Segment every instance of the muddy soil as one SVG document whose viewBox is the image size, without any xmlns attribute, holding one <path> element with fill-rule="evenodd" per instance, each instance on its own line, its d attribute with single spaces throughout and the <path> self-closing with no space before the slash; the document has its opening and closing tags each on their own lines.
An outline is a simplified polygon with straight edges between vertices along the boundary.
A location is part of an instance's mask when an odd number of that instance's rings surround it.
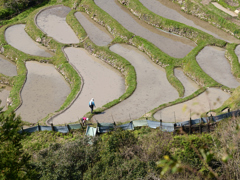
<svg viewBox="0 0 240 180">
<path fill-rule="evenodd" d="M 210 88 L 207 90 L 208 91 L 201 94 L 197 97 L 193 99 L 183 103 L 168 107 L 161 110 L 154 114 L 154 118 L 158 120 L 162 119 L 164 123 L 165 122 L 175 122 L 175 118 L 176 118 L 176 122 L 180 122 L 189 120 L 190 118 L 190 112 L 191 114 L 191 118 L 194 119 L 200 118 L 200 115 L 205 112 L 212 110 L 210 109 L 215 109 L 221 106 L 230 96 L 231 95 L 219 89 L 215 88 Z"/>
<path fill-rule="evenodd" d="M 8 76 L 15 76 L 17 75 L 17 71 L 16 66 L 13 62 L 10 61 L 2 55 L 0 55 L 0 73 L 5 75 Z"/>
<path fill-rule="evenodd" d="M 94 119 L 96 119 L 100 122 L 112 122 L 112 116 L 115 122 L 122 122 L 138 118 L 154 108 L 160 105 L 174 100 L 178 98 L 178 92 L 171 85 L 168 81 L 164 69 L 153 63 L 146 54 L 129 45 L 124 45 L 116 44 L 112 46 L 111 45 L 110 50 L 118 54 L 128 60 L 134 67 L 136 71 L 137 77 L 137 87 L 135 91 L 129 98 L 100 114 L 94 116 Z"/>
<path fill-rule="evenodd" d="M 42 31 L 48 35 L 48 36 L 52 37 L 57 41 L 61 43 L 68 44 L 75 43 L 79 43 L 79 39 L 71 28 L 66 22 L 66 18 L 67 14 L 72 10 L 68 7 L 62 6 L 53 6 L 53 7 L 46 9 L 39 13 L 36 19 L 36 23 Z"/>
<path fill-rule="evenodd" d="M 184 97 L 188 96 L 195 92 L 195 91 L 199 89 L 198 85 L 188 77 L 184 74 L 181 68 L 175 68 L 174 71 L 174 75 L 180 80 L 183 85 L 185 90 L 184 95 Z"/>
<path fill-rule="evenodd" d="M 79 118 L 83 117 L 84 114 L 90 111 L 88 104 L 91 98 L 95 99 L 96 108 L 102 107 L 103 105 L 116 99 L 120 97 L 125 91 L 125 84 L 124 79 L 121 75 L 120 72 L 115 69 L 114 68 L 91 55 L 84 49 L 70 47 L 65 49 L 64 50 L 69 58 L 69 62 L 73 64 L 78 70 L 82 76 L 84 85 L 82 90 L 79 96 L 69 109 L 52 119 L 54 124 L 60 124 L 74 122 L 78 121 Z"/>
<path fill-rule="evenodd" d="M 240 84 L 234 76 L 232 75 L 231 70 L 230 64 L 226 58 L 225 57 L 225 51 L 224 49 L 212 46 L 205 46 L 196 57 L 196 59 L 198 63 L 205 73 L 206 73 L 210 76 L 215 80 L 220 83 L 230 88 L 235 88 L 239 86 Z"/>
<path fill-rule="evenodd" d="M 55 69 L 53 65 L 39 63 L 37 62 L 30 61 L 25 63 L 28 70 L 27 79 L 26 83 L 21 94 L 23 103 L 20 107 L 16 112 L 16 114 L 20 114 L 23 120 L 31 123 L 35 123 L 39 120 L 47 116 L 47 114 L 51 113 L 59 109 L 66 99 L 69 94 L 71 90 L 69 86 L 65 80 L 59 72 Z"/>
<path fill-rule="evenodd" d="M 94 43 L 99 46 L 107 46 L 113 39 L 113 38 L 106 29 L 91 19 L 89 16 L 82 12 L 76 12 L 75 15 L 79 22 L 83 27 L 87 33 L 90 39 Z"/>
<path fill-rule="evenodd" d="M 211 25 L 207 22 L 201 20 L 193 16 L 187 14 L 182 11 L 180 6 L 168 0 L 140 0 L 141 3 L 147 8 L 153 12 L 165 18 L 180 22 L 184 24 L 188 25 L 203 31 L 217 38 L 230 42 L 240 43 L 240 40 L 237 39 L 225 32 Z"/>
<path fill-rule="evenodd" d="M 151 26 L 140 20 L 114 0 L 94 0 L 95 3 L 101 8 L 109 14 L 115 19 L 124 27 L 129 31 L 148 40 L 164 52 L 175 58 L 180 58 L 184 57 L 196 46 L 193 42 L 188 39 L 184 38 L 168 33 L 166 33 L 155 28 Z"/>
<path fill-rule="evenodd" d="M 18 25 L 14 25 L 7 28 L 5 32 L 5 38 L 8 44 L 21 51 L 28 54 L 37 56 L 50 57 L 52 56 L 52 53 L 44 47 L 32 40 L 29 35 L 25 32 L 24 27 L 25 29 L 25 24 L 16 24 Z"/>
</svg>

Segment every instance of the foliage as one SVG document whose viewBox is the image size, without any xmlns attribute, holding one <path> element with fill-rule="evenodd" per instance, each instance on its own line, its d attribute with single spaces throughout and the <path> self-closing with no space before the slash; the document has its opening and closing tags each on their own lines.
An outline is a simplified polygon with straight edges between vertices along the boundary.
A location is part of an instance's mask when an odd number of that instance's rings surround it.
<svg viewBox="0 0 240 180">
<path fill-rule="evenodd" d="M 44 4 L 48 2 L 50 0 L 4 0 L 3 4 L 3 8 L 0 9 L 0 19 L 8 19 L 13 16 L 15 15 L 15 16 L 17 15 L 28 8 L 41 4 L 43 5 Z"/>
<path fill-rule="evenodd" d="M 29 162 L 31 156 L 26 153 L 23 152 L 22 147 L 21 141 L 24 137 L 24 136 L 18 133 L 19 127 L 20 122 L 21 124 L 21 120 L 19 116 L 17 117 L 16 118 L 14 113 L 11 113 L 10 115 L 6 117 L 2 114 L 0 114 L 0 137 L 1 141 L 0 146 L 0 179 L 31 179 L 36 176 L 36 173 Z"/>
<path fill-rule="evenodd" d="M 39 152 L 37 159 L 38 160 L 36 164 L 38 170 L 41 174 L 41 179 L 83 179 L 83 174 L 89 167 L 94 165 L 98 158 L 99 149 L 97 143 L 97 139 L 91 139 L 86 137 L 80 139 L 73 142 L 69 142 L 63 145 L 57 143 L 53 144 L 46 149 Z M 92 145 L 89 145 L 89 141 L 92 141 Z"/>
<path fill-rule="evenodd" d="M 199 159 L 198 155 L 195 150 L 203 149 L 207 151 L 209 151 L 211 148 L 212 140 L 210 135 L 208 134 L 202 134 L 204 135 L 200 135 L 182 136 L 175 136 L 174 138 L 173 145 L 172 143 L 174 150 L 175 148 L 174 154 L 180 161 L 191 166 L 192 167 L 196 168 L 200 168 L 202 165 L 201 159 Z"/>
</svg>

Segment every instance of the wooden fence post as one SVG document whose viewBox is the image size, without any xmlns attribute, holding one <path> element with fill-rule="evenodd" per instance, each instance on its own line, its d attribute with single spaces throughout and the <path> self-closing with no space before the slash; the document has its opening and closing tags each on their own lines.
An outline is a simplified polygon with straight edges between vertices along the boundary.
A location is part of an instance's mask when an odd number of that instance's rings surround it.
<svg viewBox="0 0 240 180">
<path fill-rule="evenodd" d="M 202 135 L 202 118 L 200 119 L 200 123 L 199 127 L 200 129 L 199 130 Z"/>
<path fill-rule="evenodd" d="M 83 125 L 81 121 L 80 120 L 79 118 L 79 123 L 83 129 Z"/>
<path fill-rule="evenodd" d="M 41 130 L 38 122 L 38 131 L 42 131 Z"/>
<path fill-rule="evenodd" d="M 160 130 L 162 130 L 162 119 L 160 119 Z"/>
<path fill-rule="evenodd" d="M 210 131 L 210 121 L 208 116 L 207 121 L 207 127 L 209 133 Z"/>
<path fill-rule="evenodd" d="M 192 126 L 191 119 L 190 117 L 189 124 L 189 134 L 193 133 L 192 132 Z"/>
<path fill-rule="evenodd" d="M 66 125 L 65 123 L 65 126 L 67 126 L 69 132 L 70 132 L 70 128 L 68 124 Z"/>
<path fill-rule="evenodd" d="M 174 134 L 178 134 L 177 133 L 176 129 L 177 129 L 176 126 L 177 128 L 177 124 L 175 122 L 174 124 Z"/>
<path fill-rule="evenodd" d="M 51 123 L 51 126 L 53 132 L 54 130 L 53 123 Z"/>
</svg>

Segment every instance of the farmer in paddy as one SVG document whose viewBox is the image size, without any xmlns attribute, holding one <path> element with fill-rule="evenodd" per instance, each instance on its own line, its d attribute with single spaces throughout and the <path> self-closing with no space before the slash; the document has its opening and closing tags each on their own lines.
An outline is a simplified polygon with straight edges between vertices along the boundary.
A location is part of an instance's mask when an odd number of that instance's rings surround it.
<svg viewBox="0 0 240 180">
<path fill-rule="evenodd" d="M 96 107 L 94 100 L 94 98 L 92 98 L 89 102 L 89 106 L 91 109 L 91 113 L 93 113 L 93 107 Z"/>
</svg>

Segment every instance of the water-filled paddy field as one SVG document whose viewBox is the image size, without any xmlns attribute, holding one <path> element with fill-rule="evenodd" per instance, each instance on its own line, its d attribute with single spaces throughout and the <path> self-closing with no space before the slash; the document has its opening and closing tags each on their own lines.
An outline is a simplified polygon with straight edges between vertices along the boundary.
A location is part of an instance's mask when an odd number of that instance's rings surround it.
<svg viewBox="0 0 240 180">
<path fill-rule="evenodd" d="M 10 46 L 43 61 L 46 56 L 50 63 L 40 63 L 29 59 L 25 64 L 27 71 L 26 80 L 21 92 L 21 105 L 15 112 L 21 115 L 23 120 L 32 123 L 36 123 L 50 114 L 54 114 L 50 122 L 56 124 L 62 124 L 74 122 L 85 115 L 100 122 L 122 122 L 149 116 L 157 120 L 162 119 L 166 122 L 178 122 L 188 120 L 191 112 L 191 118 L 198 118 L 200 114 L 220 107 L 232 95 L 216 87 L 209 87 L 207 91 L 174 105 L 157 110 L 161 105 L 191 96 L 204 86 L 196 81 L 191 72 L 185 72 L 183 67 L 186 62 L 185 58 L 198 45 L 189 39 L 162 31 L 138 19 L 126 8 L 115 0 L 94 0 L 96 7 L 103 10 L 111 17 L 110 21 L 115 22 L 130 33 L 143 38 L 162 52 L 167 54 L 171 60 L 162 67 L 157 63 L 162 59 L 154 60 L 153 55 L 140 49 L 138 44 L 132 43 L 135 47 L 125 43 L 119 43 L 115 33 L 111 32 L 117 29 L 111 28 L 103 18 L 101 23 L 95 21 L 100 14 L 94 14 L 76 11 L 71 18 L 83 28 L 87 35 L 81 43 L 78 34 L 72 24 L 68 22 L 67 17 L 72 9 L 66 6 L 53 6 L 43 9 L 36 14 L 34 22 L 39 30 L 48 37 L 53 38 L 58 44 L 71 44 L 67 47 L 62 46 L 61 53 L 65 55 L 65 59 L 75 70 L 81 80 L 77 91 L 70 104 L 61 111 L 58 111 L 73 90 L 74 79 L 68 78 L 68 74 L 58 70 L 62 65 L 51 65 L 60 51 L 55 54 L 32 38 L 25 32 L 26 24 L 21 24 L 10 26 L 5 30 L 5 39 Z M 231 65 L 225 55 L 225 47 L 206 46 L 196 54 L 196 63 L 203 71 L 206 77 L 228 88 L 235 88 L 239 86 L 239 80 L 231 73 Z M 240 41 L 226 33 L 205 23 L 200 20 L 196 21 L 189 15 L 184 15 L 178 9 L 164 1 L 153 0 L 145 1 L 139 0 L 144 6 L 160 16 L 171 19 L 196 28 L 227 42 L 240 42 Z M 10 77 L 17 76 L 16 65 L 3 57 L 0 57 L 0 73 Z M 128 82 L 136 82 L 136 88 L 124 99 L 102 111 L 102 107 L 124 95 L 127 91 L 129 86 Z M 91 98 L 95 99 L 96 106 L 100 112 L 89 116 L 90 109 L 87 104 Z M 0 98 L 4 102 L 0 105 L 6 105 L 5 100 L 9 95 L 11 88 L 0 91 Z M 128 64 L 124 66 L 107 59 L 116 57 L 125 59 Z M 128 66 L 133 68 L 137 79 L 126 80 L 133 77 L 126 73 Z M 176 87 L 177 82 L 183 89 L 184 93 L 183 97 L 179 97 L 179 91 Z M 240 53 L 239 46 L 234 50 L 238 58 Z M 170 80 L 172 75 L 176 80 Z M 100 48 L 102 54 L 97 53 Z"/>
</svg>

